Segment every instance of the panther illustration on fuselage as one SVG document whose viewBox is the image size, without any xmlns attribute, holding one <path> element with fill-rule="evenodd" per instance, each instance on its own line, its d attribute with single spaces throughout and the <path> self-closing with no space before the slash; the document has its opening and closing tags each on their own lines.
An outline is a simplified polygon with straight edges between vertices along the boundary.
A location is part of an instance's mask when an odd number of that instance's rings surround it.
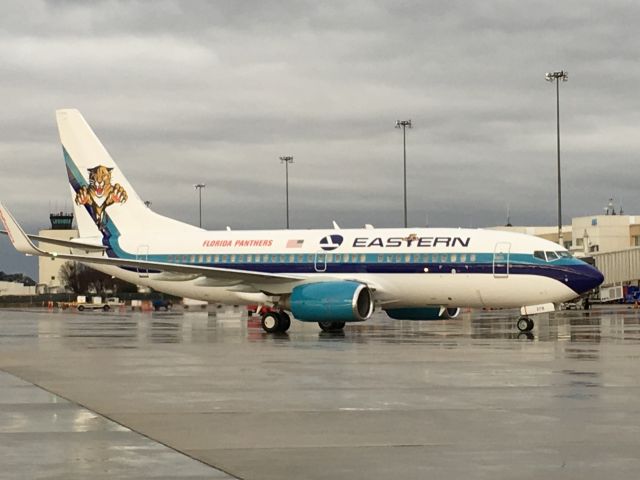
<svg viewBox="0 0 640 480">
<path fill-rule="evenodd" d="M 83 186 L 77 191 L 75 199 L 76 204 L 87 206 L 89 212 L 99 229 L 103 230 L 106 220 L 105 209 L 116 203 L 125 203 L 128 198 L 127 193 L 123 187 L 118 184 L 111 185 L 111 171 L 114 169 L 100 165 L 87 170 L 89 171 L 89 186 Z"/>
</svg>

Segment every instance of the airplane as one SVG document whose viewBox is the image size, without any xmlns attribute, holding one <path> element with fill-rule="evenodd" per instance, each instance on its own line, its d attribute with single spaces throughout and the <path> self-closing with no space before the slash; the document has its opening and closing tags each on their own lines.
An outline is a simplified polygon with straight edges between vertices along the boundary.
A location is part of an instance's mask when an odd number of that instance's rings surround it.
<svg viewBox="0 0 640 480">
<path fill-rule="evenodd" d="M 603 282 L 603 276 L 596 268 L 572 256 L 564 247 L 547 240 L 519 233 L 478 229 L 438 228 L 385 228 L 341 229 L 334 223 L 334 229 L 221 231 L 209 231 L 158 214 L 144 203 L 78 110 L 64 109 L 55 112 L 80 237 L 69 241 L 49 239 L 26 234 L 7 208 L 0 204 L 0 218 L 14 247 L 22 253 L 81 262 L 106 274 L 168 294 L 224 304 L 257 304 L 263 307 L 261 326 L 268 333 L 288 331 L 292 317 L 303 322 L 316 322 L 323 331 L 341 331 L 347 323 L 366 321 L 379 309 L 395 320 L 437 320 L 457 317 L 462 307 L 522 308 L 515 326 L 524 333 L 534 329 L 533 315 L 555 310 L 556 306 L 593 289 Z M 44 250 L 33 243 L 38 239 L 64 248 L 63 252 Z"/>
</svg>

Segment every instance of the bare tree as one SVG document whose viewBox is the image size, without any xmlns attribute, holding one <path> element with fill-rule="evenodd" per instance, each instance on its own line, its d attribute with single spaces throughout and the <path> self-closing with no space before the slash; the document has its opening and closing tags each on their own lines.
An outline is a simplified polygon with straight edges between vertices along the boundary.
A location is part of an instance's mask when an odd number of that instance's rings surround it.
<svg viewBox="0 0 640 480">
<path fill-rule="evenodd" d="M 86 294 L 91 288 L 100 294 L 110 289 L 121 292 L 136 292 L 136 285 L 129 283 L 93 269 L 83 264 L 74 262 L 66 262 L 60 267 L 59 276 L 63 285 L 67 287 L 77 294 Z"/>
</svg>

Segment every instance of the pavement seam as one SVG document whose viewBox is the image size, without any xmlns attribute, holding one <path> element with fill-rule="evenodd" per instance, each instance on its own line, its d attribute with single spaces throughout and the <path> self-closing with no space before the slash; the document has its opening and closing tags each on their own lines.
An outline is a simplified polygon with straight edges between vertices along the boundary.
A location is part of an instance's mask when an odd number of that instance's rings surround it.
<svg viewBox="0 0 640 480">
<path fill-rule="evenodd" d="M 103 417 L 110 421 L 127 429 L 151 441 L 164 446 L 169 449 L 181 455 L 183 455 L 199 463 L 222 472 L 236 480 L 247 480 L 229 472 L 224 469 L 211 464 L 184 451 L 178 449 L 166 443 L 156 439 L 144 433 L 121 422 L 108 415 L 106 415 L 72 399 L 58 393 L 53 390 L 32 381 L 20 375 L 13 373 L 5 368 L 0 367 L 0 371 L 13 376 L 19 379 L 29 383 L 45 391 L 69 402 Z"/>
</svg>

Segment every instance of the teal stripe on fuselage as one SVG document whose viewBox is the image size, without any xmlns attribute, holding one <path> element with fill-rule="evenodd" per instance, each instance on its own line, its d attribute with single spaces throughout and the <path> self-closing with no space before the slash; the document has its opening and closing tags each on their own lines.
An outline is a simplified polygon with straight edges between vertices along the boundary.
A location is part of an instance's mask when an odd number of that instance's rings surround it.
<svg viewBox="0 0 640 480">
<path fill-rule="evenodd" d="M 315 253 L 294 254 L 290 253 L 250 254 L 228 254 L 151 254 L 143 258 L 155 262 L 190 265 L 199 265 L 211 267 L 236 268 L 246 270 L 268 271 L 269 267 L 278 265 L 278 272 L 283 272 L 282 267 L 289 265 L 293 266 L 308 265 L 313 266 L 317 263 L 324 265 L 323 254 L 326 259 L 326 264 L 330 272 L 331 267 L 342 266 L 341 270 L 350 265 L 357 271 L 356 267 L 366 266 L 401 265 L 446 265 L 452 268 L 479 265 L 494 264 L 494 253 L 468 253 L 464 261 L 460 259 L 460 254 L 431 253 L 427 254 L 347 253 L 338 254 L 332 253 L 321 254 L 318 258 Z M 570 266 L 583 263 L 575 258 L 564 258 L 549 262 L 537 258 L 530 254 L 511 254 L 508 261 L 510 267 L 523 266 Z M 140 256 L 127 253 L 118 246 L 117 237 L 110 242 L 115 251 L 122 252 L 121 258 L 130 259 L 141 259 Z M 506 261 L 497 261 L 495 265 L 505 265 Z M 340 255 L 340 261 L 336 261 L 336 255 Z M 261 258 L 256 262 L 256 256 Z"/>
</svg>

